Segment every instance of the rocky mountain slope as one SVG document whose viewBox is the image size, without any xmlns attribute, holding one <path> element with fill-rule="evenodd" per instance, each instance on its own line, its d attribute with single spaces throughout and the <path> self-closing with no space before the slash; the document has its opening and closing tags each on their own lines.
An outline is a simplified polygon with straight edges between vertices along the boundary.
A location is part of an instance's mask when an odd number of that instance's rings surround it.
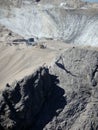
<svg viewBox="0 0 98 130">
<path fill-rule="evenodd" d="M 0 0 L 0 68 L 0 130 L 98 130 L 98 30 L 98 13 L 97 4 L 92 4 L 78 0 L 53 0 L 28 0 L 30 1 L 24 0 L 21 1 L 17 0 L 8 0 Z"/>
<path fill-rule="evenodd" d="M 65 49 L 59 53 L 52 62 L 50 68 L 42 67 L 37 70 L 32 74 L 23 78 L 19 81 L 17 81 L 12 84 L 7 83 L 4 90 L 0 94 L 0 129 L 3 130 L 23 130 L 21 129 L 28 130 L 66 130 L 98 130 L 98 79 L 98 51 L 93 49 L 80 48 L 76 48 L 72 47 L 74 48 L 69 48 Z"/>
<path fill-rule="evenodd" d="M 74 6 L 69 5 L 65 2 L 66 3 L 64 6 L 64 2 L 57 5 L 50 2 L 52 4 L 46 4 L 45 1 L 40 1 L 42 2 L 38 2 L 38 4 L 31 4 L 29 3 L 25 5 L 24 4 L 19 8 L 10 8 L 10 10 L 8 9 L 1 9 L 0 11 L 1 13 L 0 18 L 0 22 L 3 26 L 4 25 L 11 30 L 24 37 L 24 38 L 29 37 L 36 37 L 40 39 L 45 38 L 43 39 L 47 38 L 56 39 L 64 41 L 67 43 L 72 43 L 77 44 L 88 45 L 97 46 L 98 44 L 98 35 L 97 30 L 98 30 L 97 26 L 98 22 L 98 9 L 91 8 L 83 4 L 83 6 L 79 6 L 79 8 Z M 43 2 L 44 4 L 41 3 Z"/>
<path fill-rule="evenodd" d="M 65 130 L 98 130 L 98 114 L 96 110 L 98 109 L 98 84 L 97 86 L 98 80 L 98 56 L 98 52 L 95 50 L 91 50 L 76 48 L 72 48 L 65 51 L 61 54 L 58 56 L 53 65 L 52 70 L 53 74 L 57 75 L 60 82 L 58 86 L 60 86 L 63 90 L 62 94 L 63 96 L 57 100 L 58 102 L 57 101 L 58 110 L 56 111 L 56 115 L 48 125 L 46 125 L 46 128 L 50 130 L 58 129 Z M 60 104 L 61 102 L 61 106 Z"/>
</svg>

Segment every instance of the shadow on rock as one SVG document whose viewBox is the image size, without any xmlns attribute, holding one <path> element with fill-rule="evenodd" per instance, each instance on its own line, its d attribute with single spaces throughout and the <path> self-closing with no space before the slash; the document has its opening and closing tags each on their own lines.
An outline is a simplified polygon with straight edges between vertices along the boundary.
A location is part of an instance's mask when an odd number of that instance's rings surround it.
<svg viewBox="0 0 98 130">
<path fill-rule="evenodd" d="M 4 130 L 2 126 L 0 124 L 0 130 Z"/>
<path fill-rule="evenodd" d="M 48 123 L 53 119 L 53 117 L 60 115 L 59 114 L 63 109 L 66 104 L 66 100 L 64 96 L 64 90 L 58 86 L 59 82 L 58 77 L 50 74 L 48 69 L 44 67 L 45 68 L 39 68 L 36 72 L 31 75 L 26 77 L 20 81 L 16 82 L 11 86 L 7 84 L 6 89 L 3 91 L 1 96 L 2 96 L 0 104 L 0 130 L 31 130 L 31 128 L 35 130 L 43 130 L 43 129 L 46 125 Z"/>
<path fill-rule="evenodd" d="M 59 79 L 58 81 L 57 76 L 51 75 L 52 83 L 53 90 L 51 95 L 47 98 L 44 105 L 43 104 L 43 109 L 41 109 L 40 113 L 38 115 L 35 120 L 34 126 L 34 130 L 43 130 L 43 129 L 47 123 L 48 124 L 53 118 L 53 117 L 58 116 L 63 109 L 67 103 L 66 101 L 66 97 L 64 97 L 64 93 L 65 93 L 64 89 L 60 88 L 57 84 L 59 83 Z"/>
</svg>

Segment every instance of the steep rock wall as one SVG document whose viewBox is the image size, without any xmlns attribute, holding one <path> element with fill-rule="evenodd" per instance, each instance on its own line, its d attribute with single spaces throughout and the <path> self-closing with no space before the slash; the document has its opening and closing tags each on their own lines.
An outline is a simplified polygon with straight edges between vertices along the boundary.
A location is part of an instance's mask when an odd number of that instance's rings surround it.
<svg viewBox="0 0 98 130">
<path fill-rule="evenodd" d="M 75 48 L 70 48 L 65 50 L 56 57 L 52 62 L 51 67 L 47 68 L 43 67 L 39 69 L 34 73 L 30 76 L 28 76 L 17 82 L 11 85 L 7 84 L 5 89 L 2 91 L 0 91 L 0 130 L 57 130 L 98 130 L 98 51 L 89 49 L 82 49 L 73 47 Z"/>
<path fill-rule="evenodd" d="M 52 87 L 53 83 L 50 75 L 47 68 L 39 68 L 37 71 L 30 76 L 26 77 L 20 81 L 18 81 L 12 84 L 13 85 L 6 84 L 6 89 L 5 87 L 4 91 L 0 91 L 0 130 L 23 130 L 21 129 L 26 130 L 31 128 L 34 127 L 34 124 L 36 121 L 37 116 L 40 112 L 43 107 L 43 105 L 48 97 L 52 92 Z"/>
</svg>

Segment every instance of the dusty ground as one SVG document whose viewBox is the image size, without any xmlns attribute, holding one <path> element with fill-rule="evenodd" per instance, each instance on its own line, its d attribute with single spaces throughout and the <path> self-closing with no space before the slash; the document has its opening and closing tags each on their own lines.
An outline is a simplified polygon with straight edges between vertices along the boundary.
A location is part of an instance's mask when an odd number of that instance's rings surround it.
<svg viewBox="0 0 98 130">
<path fill-rule="evenodd" d="M 37 46 L 29 46 L 24 43 L 19 45 L 14 45 L 12 44 L 12 40 L 19 38 L 23 38 L 22 37 L 14 33 L 13 33 L 7 29 L 3 26 L 0 26 L 0 88 L 4 87 L 7 82 L 11 83 L 12 82 L 16 80 L 18 80 L 25 76 L 29 75 L 31 73 L 37 68 L 40 66 L 45 65 L 49 65 L 59 51 L 59 50 L 63 50 L 61 49 L 66 47 L 66 46 L 62 41 L 62 45 L 60 41 L 42 41 L 44 42 L 40 41 Z M 41 48 L 42 46 L 40 45 L 44 44 L 45 48 Z M 9 33 L 12 33 L 11 37 L 10 35 L 9 37 Z"/>
<path fill-rule="evenodd" d="M 11 43 L 12 41 L 16 39 L 23 38 L 23 37 L 19 35 L 14 33 L 5 27 L 6 26 L 0 25 L 0 47 L 2 43 L 3 45 L 7 43 Z"/>
<path fill-rule="evenodd" d="M 75 47 L 71 44 L 65 44 L 64 42 L 51 40 L 42 40 L 38 41 L 38 43 L 34 46 L 29 46 L 25 44 L 27 43 L 21 43 L 18 45 L 14 45 L 12 41 L 16 39 L 20 39 L 24 38 L 20 36 L 19 35 L 14 33 L 7 29 L 3 26 L 0 25 L 0 88 L 2 89 L 5 85 L 7 83 L 11 84 L 13 81 L 18 80 L 19 80 L 25 76 L 29 75 L 30 74 L 40 66 L 44 65 L 46 66 L 50 66 L 50 65 L 55 58 L 58 53 L 59 55 L 60 51 L 62 51 L 70 47 Z M 89 46 L 87 48 L 93 49 Z M 95 47 L 94 49 L 96 49 Z M 43 48 L 44 47 L 46 48 Z"/>
</svg>

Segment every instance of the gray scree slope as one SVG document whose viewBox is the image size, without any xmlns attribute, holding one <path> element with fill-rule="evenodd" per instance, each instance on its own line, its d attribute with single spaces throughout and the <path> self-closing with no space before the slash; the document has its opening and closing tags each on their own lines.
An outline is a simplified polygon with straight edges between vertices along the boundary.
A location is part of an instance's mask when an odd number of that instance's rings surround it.
<svg viewBox="0 0 98 130">
<path fill-rule="evenodd" d="M 96 9 L 92 9 L 88 7 L 83 6 L 84 9 L 66 6 L 64 7 L 60 6 L 60 2 L 58 5 L 56 5 L 51 2 L 49 3 L 51 4 L 39 4 L 41 3 L 35 4 L 27 4 L 23 5 L 19 8 L 15 8 L 15 7 L 9 9 L 5 9 L 1 8 L 0 11 L 0 23 L 4 25 L 13 31 L 23 36 L 24 37 L 29 37 L 46 38 L 50 38 L 62 40 L 66 42 L 67 43 L 71 43 L 85 45 L 98 46 L 98 10 Z"/>
</svg>

